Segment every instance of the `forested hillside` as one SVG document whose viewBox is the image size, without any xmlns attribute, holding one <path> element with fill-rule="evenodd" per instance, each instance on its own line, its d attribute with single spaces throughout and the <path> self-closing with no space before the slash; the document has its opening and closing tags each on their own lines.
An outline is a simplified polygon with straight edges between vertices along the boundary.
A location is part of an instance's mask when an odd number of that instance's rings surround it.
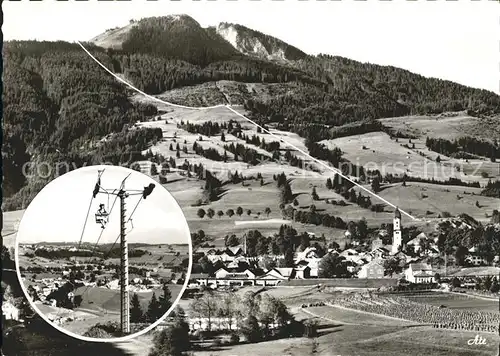
<svg viewBox="0 0 500 356">
<path fill-rule="evenodd" d="M 170 89 L 222 80 L 229 80 L 250 83 L 258 82 L 269 83 L 276 83 L 297 82 L 309 84 L 321 87 L 325 87 L 324 83 L 313 78 L 301 70 L 254 58 L 236 58 L 232 60 L 218 61 L 205 66 L 201 66 L 178 59 L 169 59 L 157 54 L 144 53 L 140 54 L 132 53 L 117 52 L 112 56 L 117 62 L 125 75 L 134 85 L 150 94 L 159 94 Z"/>
<path fill-rule="evenodd" d="M 4 43 L 4 79 L 3 105 L 4 120 L 3 135 L 4 147 L 2 153 L 4 172 L 3 192 L 5 197 L 10 197 L 5 206 L 20 207 L 47 181 L 51 179 L 56 173 L 57 162 L 72 162 L 83 165 L 96 149 L 101 150 L 98 140 L 108 134 L 122 131 L 125 123 L 132 123 L 156 113 L 156 107 L 133 104 L 128 98 L 124 87 L 89 60 L 87 55 L 77 46 L 62 42 L 15 42 Z M 107 65 L 112 66 L 112 59 L 99 49 L 96 55 Z M 44 162 L 43 166 L 51 172 L 36 172 L 36 163 Z M 24 165 L 28 174 L 33 176 L 29 182 L 23 173 Z"/>
<path fill-rule="evenodd" d="M 470 88 L 448 81 L 424 77 L 399 68 L 362 63 L 345 58 L 326 55 L 310 56 L 280 40 L 240 25 L 222 23 L 216 28 L 203 28 L 193 19 L 185 15 L 143 19 L 135 23 L 122 38 L 122 51 L 113 52 L 115 59 L 124 75 L 141 89 L 151 94 L 157 94 L 171 89 L 213 81 L 228 80 L 243 82 L 285 83 L 292 85 L 287 92 L 270 100 L 259 98 L 250 100 L 245 104 L 255 119 L 279 123 L 284 129 L 308 136 L 315 140 L 337 137 L 335 133 L 330 133 L 330 128 L 354 122 L 415 114 L 425 114 L 467 110 L 476 115 L 487 115 L 500 112 L 500 97 L 492 92 Z M 269 53 L 283 52 L 286 62 L 268 61 Z M 377 129 L 375 125 L 364 125 L 361 130 Z M 262 45 L 260 52 L 249 45 Z M 311 128 L 310 124 L 319 124 Z"/>
<path fill-rule="evenodd" d="M 239 53 L 227 42 L 220 37 L 202 28 L 195 20 L 188 16 L 184 15 L 179 16 L 157 17 L 153 17 L 140 20 L 130 31 L 122 46 L 123 51 L 130 53 L 149 53 L 158 54 L 165 58 L 183 60 L 195 64 L 206 65 L 215 61 L 226 60 L 239 55 Z"/>
<path fill-rule="evenodd" d="M 488 114 L 495 113 L 500 110 L 500 96 L 492 92 L 468 87 L 449 81 L 433 78 L 428 78 L 400 68 L 364 63 L 342 57 L 325 55 L 320 55 L 314 58 L 310 57 L 297 63 L 298 67 L 320 79 L 331 81 L 334 87 L 341 92 L 347 93 L 354 88 L 401 104 L 408 108 L 409 114 L 430 113 L 439 113 L 445 111 L 452 111 L 471 110 L 477 113 Z"/>
<path fill-rule="evenodd" d="M 407 115 L 432 114 L 450 111 L 459 111 L 466 110 L 475 115 L 490 115 L 500 112 L 500 96 L 492 92 L 467 87 L 453 82 L 432 78 L 427 78 L 399 68 L 363 63 L 340 57 L 321 55 L 294 62 L 293 66 L 304 71 L 316 79 L 329 84 L 326 90 L 309 86 L 276 97 L 270 100 L 248 100 L 246 108 L 253 113 L 255 119 L 261 119 L 267 122 L 278 122 L 282 128 L 316 140 L 335 138 L 338 135 L 329 128 L 364 120 L 371 120 L 386 117 L 395 117 Z M 376 124 L 360 127 L 358 132 L 351 130 L 351 134 L 367 132 L 367 129 L 379 130 Z"/>
</svg>

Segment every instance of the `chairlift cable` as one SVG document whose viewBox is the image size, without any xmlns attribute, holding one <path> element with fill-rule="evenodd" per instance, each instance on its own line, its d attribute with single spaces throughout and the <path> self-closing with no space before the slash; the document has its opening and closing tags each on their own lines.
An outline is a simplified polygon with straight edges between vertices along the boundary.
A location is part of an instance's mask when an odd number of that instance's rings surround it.
<svg viewBox="0 0 500 356">
<path fill-rule="evenodd" d="M 90 210 L 92 206 L 93 199 L 94 199 L 92 195 L 89 204 L 89 206 L 87 212 L 83 227 L 81 233 L 81 234 L 78 245 L 78 249 L 80 248 L 83 237 L 89 214 L 90 214 Z"/>
<path fill-rule="evenodd" d="M 108 215 L 108 219 L 111 214 L 118 198 L 118 195 L 116 195 L 112 205 L 110 210 L 109 207 L 109 197 L 110 193 L 109 193 L 103 188 L 101 189 L 105 190 L 108 195 L 108 210 L 109 208 Z M 95 244 L 94 245 L 91 255 L 94 255 L 97 248 L 99 242 L 101 238 L 104 231 L 104 229 L 101 229 L 101 231 L 97 240 Z M 120 189 L 124 189 L 123 188 L 125 181 L 125 180 L 128 176 L 121 182 Z M 90 285 L 87 285 L 87 286 L 83 293 L 82 292 L 82 296 L 86 293 Z M 116 189 L 112 191 L 114 192 Z"/>
<path fill-rule="evenodd" d="M 88 219 L 92 205 L 93 199 L 94 199 L 94 195 L 91 195 L 91 200 L 90 198 L 89 206 L 87 211 L 86 216 L 81 233 L 81 234 L 78 245 L 78 249 L 80 249 L 83 237 Z M 99 178 L 97 179 L 100 179 L 100 175 Z"/>
<path fill-rule="evenodd" d="M 120 233 L 115 240 L 109 251 L 103 256 L 103 260 L 107 258 L 113 249 L 121 235 Z M 95 251 L 105 229 L 102 229 L 92 251 L 91 255 L 94 255 Z M 141 197 L 137 203 L 134 208 L 131 214 L 126 222 L 127 223 L 132 220 L 132 217 L 142 199 Z M 130 172 L 122 181 L 120 187 L 117 191 L 123 190 L 126 179 L 132 174 Z M 117 193 L 107 216 L 109 217 L 114 207 L 118 197 Z M 87 292 L 90 285 L 87 285 L 84 291 L 83 290 L 82 296 Z M 109 197 L 110 193 L 103 188 L 102 188 L 108 196 L 108 208 L 109 206 Z M 144 194 L 142 193 L 137 193 L 131 195 Z M 117 190 L 115 189 L 111 195 Z M 100 180 L 100 174 L 98 179 Z M 132 228 L 133 230 L 133 223 Z"/>
<path fill-rule="evenodd" d="M 92 254 L 94 254 L 98 244 L 102 236 L 104 229 L 101 229 L 101 232 L 95 244 L 93 249 Z M 117 200 L 118 196 L 115 196 L 115 198 L 111 207 L 111 208 L 108 213 L 108 218 L 109 218 Z"/>
<path fill-rule="evenodd" d="M 109 249 L 107 253 L 103 258 L 104 259 L 108 257 L 111 252 L 118 241 L 121 235 L 122 234 L 118 234 L 118 235 L 110 249 Z M 127 220 L 126 223 L 127 223 L 132 220 L 132 217 L 137 208 L 139 204 L 142 200 L 142 197 L 137 203 L 130 216 Z"/>
</svg>

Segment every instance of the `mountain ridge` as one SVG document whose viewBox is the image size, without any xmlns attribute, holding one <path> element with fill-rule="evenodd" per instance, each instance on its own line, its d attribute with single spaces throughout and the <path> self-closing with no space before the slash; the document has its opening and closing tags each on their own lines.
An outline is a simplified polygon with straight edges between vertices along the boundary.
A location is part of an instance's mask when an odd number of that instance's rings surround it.
<svg viewBox="0 0 500 356">
<path fill-rule="evenodd" d="M 302 59 L 307 57 L 308 55 L 299 49 L 275 37 L 267 35 L 244 26 L 225 22 L 220 22 L 216 29 L 216 32 L 243 54 L 256 56 L 264 59 L 284 61 Z"/>
<path fill-rule="evenodd" d="M 190 46 L 190 40 L 196 41 L 198 45 L 202 45 L 200 40 L 205 40 L 210 44 L 216 43 L 220 46 L 224 47 L 223 41 L 234 49 L 233 54 L 226 46 L 225 50 L 227 56 L 237 53 L 262 59 L 275 60 L 285 62 L 304 58 L 309 55 L 279 39 L 241 25 L 226 22 L 222 22 L 217 25 L 204 28 L 193 18 L 185 14 L 171 15 L 145 18 L 138 20 L 132 20 L 125 26 L 106 30 L 89 41 L 103 48 L 120 49 L 132 51 L 136 48 L 131 43 L 139 30 L 151 32 L 154 27 L 173 37 L 181 32 L 185 32 L 193 36 L 193 38 L 182 38 L 184 46 Z M 146 42 L 151 39 L 145 38 Z M 154 49 L 148 48 L 149 52 Z"/>
<path fill-rule="evenodd" d="M 185 14 L 143 18 L 139 20 L 131 20 L 129 24 L 125 26 L 108 30 L 91 39 L 90 43 L 103 48 L 121 49 L 127 51 L 136 51 L 153 54 L 164 55 L 169 58 L 181 59 L 193 64 L 200 64 L 204 66 L 215 61 L 253 58 L 277 63 L 304 70 L 304 66 L 299 62 L 306 62 L 307 67 L 312 61 L 316 77 L 320 76 L 325 83 L 332 82 L 322 72 L 338 73 L 338 68 L 347 66 L 356 67 L 356 72 L 363 72 L 368 67 L 385 68 L 387 72 L 394 71 L 406 72 L 428 79 L 433 79 L 452 83 L 456 85 L 500 95 L 485 89 L 469 87 L 449 80 L 421 75 L 408 70 L 391 65 L 381 65 L 373 63 L 359 61 L 341 56 L 325 54 L 310 55 L 278 38 L 263 33 L 245 26 L 223 21 L 216 25 L 203 27 L 194 19 L 190 16 Z M 156 40 L 151 43 L 151 36 L 145 36 L 138 44 L 133 44 L 134 40 L 138 40 L 138 32 L 147 31 L 151 35 L 151 28 L 161 29 L 154 34 L 166 37 L 182 36 L 182 43 L 170 43 L 163 49 L 151 45 L 160 42 Z M 174 53 L 181 45 L 187 47 L 200 46 L 204 51 L 209 52 L 214 50 L 214 43 L 218 49 L 219 54 L 215 56 L 206 56 L 209 60 L 202 60 L 190 58 L 184 54 L 178 55 Z M 203 39 L 207 41 L 212 47 L 203 44 Z"/>
</svg>

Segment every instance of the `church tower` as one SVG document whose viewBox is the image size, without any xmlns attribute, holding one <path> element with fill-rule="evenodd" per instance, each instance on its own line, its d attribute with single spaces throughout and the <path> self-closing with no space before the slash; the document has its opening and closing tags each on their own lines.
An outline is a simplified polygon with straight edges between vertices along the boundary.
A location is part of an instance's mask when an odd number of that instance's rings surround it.
<svg viewBox="0 0 500 356">
<path fill-rule="evenodd" d="M 393 237 L 392 250 L 392 254 L 395 254 L 401 250 L 402 244 L 401 220 L 401 214 L 398 208 L 397 207 L 394 214 L 393 227 Z"/>
</svg>

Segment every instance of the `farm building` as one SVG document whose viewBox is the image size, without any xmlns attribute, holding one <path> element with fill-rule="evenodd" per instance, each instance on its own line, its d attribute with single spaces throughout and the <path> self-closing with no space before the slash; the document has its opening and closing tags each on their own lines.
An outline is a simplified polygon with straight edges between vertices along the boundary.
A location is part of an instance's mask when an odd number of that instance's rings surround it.
<svg viewBox="0 0 500 356">
<path fill-rule="evenodd" d="M 198 249 L 196 253 L 202 253 L 213 263 L 218 261 L 227 262 L 232 262 L 236 259 L 244 257 L 244 253 L 241 247 L 238 246 L 234 247 L 230 247 L 223 250 L 218 250 L 211 248 L 207 250 L 203 249 Z"/>
<path fill-rule="evenodd" d="M 298 278 L 310 278 L 310 276 L 317 277 L 319 265 L 321 259 L 315 247 L 307 247 L 304 251 L 296 253 L 294 258 L 295 262 L 295 266 L 297 270 L 303 268 L 307 266 L 310 270 L 307 272 L 307 276 Z"/>
<path fill-rule="evenodd" d="M 243 272 L 231 272 L 224 268 L 220 268 L 220 269 L 216 271 L 213 277 L 196 279 L 200 286 L 201 285 L 207 286 L 208 285 L 222 286 L 241 285 L 241 286 L 248 285 L 255 285 L 256 274 L 248 269 Z"/>
<path fill-rule="evenodd" d="M 287 281 L 291 279 L 305 279 L 311 277 L 311 269 L 308 265 L 295 268 L 275 268 L 271 269 L 265 273 L 260 275 L 249 270 L 239 273 L 235 273 L 229 272 L 225 269 L 221 269 L 216 272 L 216 277 L 207 279 L 206 283 L 210 284 L 225 285 L 235 285 L 233 284 L 246 285 L 275 286 L 284 281 Z"/>
<path fill-rule="evenodd" d="M 204 285 L 206 286 L 208 283 L 208 279 L 211 277 L 207 274 L 205 273 L 196 273 L 190 275 L 189 283 L 191 284 Z"/>
<path fill-rule="evenodd" d="M 378 248 L 372 250 L 369 255 L 374 258 L 384 258 L 388 256 L 389 254 L 389 250 L 386 248 L 382 247 L 378 247 Z"/>
<path fill-rule="evenodd" d="M 421 233 L 406 243 L 407 246 L 411 246 L 413 247 L 415 252 L 417 253 L 420 252 L 422 248 L 421 245 L 422 240 L 426 240 L 427 238 L 428 237 L 424 234 L 426 233 Z"/>
<path fill-rule="evenodd" d="M 6 320 L 19 320 L 19 309 L 15 307 L 12 303 L 8 302 L 3 302 L 2 305 L 2 313 Z"/>
<path fill-rule="evenodd" d="M 416 283 L 430 283 L 434 282 L 434 274 L 432 268 L 429 264 L 423 263 L 410 263 L 409 267 L 405 271 L 405 277 L 409 282 Z"/>
<path fill-rule="evenodd" d="M 114 280 L 113 280 L 106 284 L 106 287 L 109 289 L 118 289 L 119 287 L 119 281 L 120 280 L 116 279 Z"/>
<path fill-rule="evenodd" d="M 483 257 L 479 255 L 476 253 L 470 253 L 466 256 L 465 260 L 469 263 L 475 266 L 477 266 L 488 265 L 488 261 Z"/>
<path fill-rule="evenodd" d="M 296 278 L 299 279 L 303 279 L 310 278 L 311 276 L 311 268 L 308 266 L 302 266 L 304 267 L 295 268 L 296 274 Z"/>
<path fill-rule="evenodd" d="M 385 270 L 383 264 L 383 260 L 379 258 L 377 258 L 362 266 L 359 272 L 358 273 L 358 278 L 384 278 L 384 274 Z"/>
<path fill-rule="evenodd" d="M 314 247 L 307 247 L 304 251 L 296 253 L 295 259 L 299 261 L 302 260 L 317 259 L 321 256 L 319 256 L 316 248 Z"/>
<path fill-rule="evenodd" d="M 256 285 L 269 286 L 274 286 L 280 283 L 280 282 L 289 280 L 295 278 L 296 273 L 294 268 L 274 268 L 266 272 L 266 274 L 260 277 L 256 281 Z"/>
<path fill-rule="evenodd" d="M 468 253 L 465 259 L 467 262 L 475 266 L 477 266 L 488 265 L 488 261 L 477 252 L 477 247 L 473 247 L 468 250 Z"/>
</svg>

